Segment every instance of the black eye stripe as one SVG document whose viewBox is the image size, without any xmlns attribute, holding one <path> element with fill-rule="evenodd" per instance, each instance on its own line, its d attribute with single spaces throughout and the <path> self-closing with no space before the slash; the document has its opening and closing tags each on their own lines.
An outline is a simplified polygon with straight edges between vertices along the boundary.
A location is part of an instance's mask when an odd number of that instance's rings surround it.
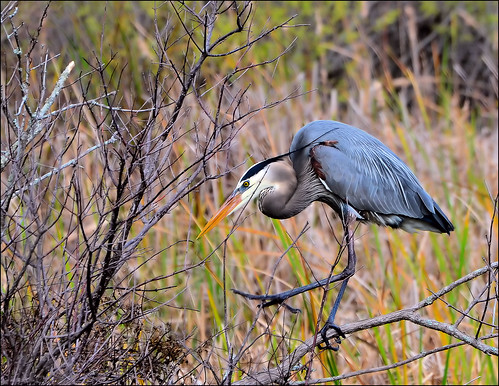
<svg viewBox="0 0 499 386">
<path fill-rule="evenodd" d="M 274 162 L 278 161 L 284 158 L 284 155 L 280 155 L 263 161 L 254 165 L 248 169 L 246 173 L 241 177 L 241 180 L 245 180 L 255 175 L 271 163 Z"/>
</svg>

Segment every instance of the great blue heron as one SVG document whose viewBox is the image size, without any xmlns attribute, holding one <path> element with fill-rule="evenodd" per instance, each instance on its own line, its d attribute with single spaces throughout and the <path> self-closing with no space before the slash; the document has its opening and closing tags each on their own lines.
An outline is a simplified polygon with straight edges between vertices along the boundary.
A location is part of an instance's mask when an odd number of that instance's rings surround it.
<svg viewBox="0 0 499 386">
<path fill-rule="evenodd" d="M 237 294 L 263 301 L 263 306 L 280 303 L 293 296 L 332 282 L 343 280 L 332 310 L 321 332 L 326 347 L 334 349 L 329 343 L 326 333 L 331 328 L 336 330 L 338 336 L 345 337 L 340 328 L 334 324 L 334 318 L 348 281 L 355 271 L 356 258 L 353 243 L 353 232 L 350 225 L 356 220 L 362 222 L 403 229 L 408 232 L 427 231 L 449 234 L 455 228 L 440 208 L 423 188 L 417 178 L 404 162 L 379 140 L 362 130 L 340 122 L 323 120 L 309 123 L 299 130 L 294 137 L 288 153 L 255 164 L 244 173 L 233 192 L 219 210 L 203 228 L 198 238 L 210 230 L 224 218 L 245 205 L 253 198 L 257 198 L 260 211 L 271 218 L 284 219 L 297 215 L 313 202 L 318 201 L 328 204 L 342 219 L 348 251 L 348 264 L 343 272 L 305 286 L 274 295 L 253 295 L 234 290 Z"/>
</svg>

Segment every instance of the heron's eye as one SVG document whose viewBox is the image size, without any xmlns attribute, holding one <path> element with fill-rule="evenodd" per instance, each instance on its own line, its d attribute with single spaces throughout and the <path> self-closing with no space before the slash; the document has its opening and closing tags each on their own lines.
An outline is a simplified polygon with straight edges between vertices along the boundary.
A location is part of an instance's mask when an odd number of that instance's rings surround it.
<svg viewBox="0 0 499 386">
<path fill-rule="evenodd" d="M 247 180 L 243 182 L 242 186 L 246 188 L 249 187 L 250 184 L 248 180 Z"/>
</svg>

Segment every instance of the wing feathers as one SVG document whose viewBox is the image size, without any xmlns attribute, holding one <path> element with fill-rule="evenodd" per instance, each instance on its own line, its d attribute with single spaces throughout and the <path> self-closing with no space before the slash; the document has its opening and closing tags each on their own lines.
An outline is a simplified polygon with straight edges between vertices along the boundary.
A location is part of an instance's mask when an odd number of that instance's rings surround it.
<svg viewBox="0 0 499 386">
<path fill-rule="evenodd" d="M 316 121 L 303 127 L 296 135 L 291 146 L 291 155 L 295 168 L 303 167 L 303 162 L 309 162 L 308 156 L 305 160 L 303 154 L 308 155 L 312 148 L 315 161 L 320 167 L 324 180 L 330 191 L 355 208 L 360 211 L 364 210 L 377 212 L 383 214 L 394 214 L 417 218 L 435 213 L 434 201 L 424 190 L 408 166 L 387 147 L 376 138 L 361 130 L 342 123 L 331 121 Z M 334 141 L 334 146 L 320 145 L 329 141 Z M 303 151 L 299 149 L 309 149 Z"/>
</svg>

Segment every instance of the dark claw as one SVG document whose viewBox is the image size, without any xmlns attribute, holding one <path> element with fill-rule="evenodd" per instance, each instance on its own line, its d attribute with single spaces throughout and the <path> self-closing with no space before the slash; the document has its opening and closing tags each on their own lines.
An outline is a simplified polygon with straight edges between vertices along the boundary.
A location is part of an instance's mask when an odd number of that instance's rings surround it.
<svg viewBox="0 0 499 386">
<path fill-rule="evenodd" d="M 236 294 L 252 300 L 260 300 L 263 302 L 257 306 L 263 308 L 273 305 L 281 304 L 293 314 L 300 313 L 301 311 L 300 309 L 292 307 L 285 303 L 285 300 L 289 298 L 289 296 L 284 297 L 284 296 L 280 297 L 275 295 L 259 295 L 251 294 L 240 291 L 236 289 L 231 290 Z"/>
<path fill-rule="evenodd" d="M 260 308 L 265 308 L 269 306 L 277 304 L 281 305 L 289 311 L 294 314 L 301 313 L 301 310 L 293 307 L 284 302 L 284 299 L 280 301 L 272 300 L 274 301 L 264 302 L 263 302 L 257 306 Z"/>
<path fill-rule="evenodd" d="M 244 297 L 248 299 L 255 300 L 259 300 L 263 302 L 258 306 L 264 308 L 268 307 L 272 305 L 282 304 L 292 312 L 294 313 L 301 312 L 300 310 L 289 306 L 284 303 L 290 296 L 279 296 L 279 294 L 275 295 L 259 295 L 251 294 L 240 291 L 236 289 L 232 289 L 233 293 Z"/>
<path fill-rule="evenodd" d="M 263 300 L 268 296 L 264 295 L 257 295 L 243 292 L 236 289 L 231 289 L 233 293 L 237 294 L 246 298 L 254 300 Z"/>
<path fill-rule="evenodd" d="M 339 344 L 341 344 L 341 340 L 340 337 L 345 338 L 346 338 L 345 334 L 343 332 L 340 327 L 334 324 L 334 323 L 327 322 L 324 326 L 320 331 L 321 336 L 325 345 L 326 346 L 322 346 L 321 344 L 318 345 L 319 349 L 329 349 L 334 351 L 338 351 L 339 349 Z M 334 338 L 338 346 L 333 346 L 330 344 L 330 340 L 327 336 L 327 333 L 329 329 L 334 329 L 337 335 Z"/>
<path fill-rule="evenodd" d="M 294 314 L 301 313 L 301 310 L 299 308 L 295 308 L 291 306 L 284 302 L 280 303 L 289 311 Z"/>
</svg>

